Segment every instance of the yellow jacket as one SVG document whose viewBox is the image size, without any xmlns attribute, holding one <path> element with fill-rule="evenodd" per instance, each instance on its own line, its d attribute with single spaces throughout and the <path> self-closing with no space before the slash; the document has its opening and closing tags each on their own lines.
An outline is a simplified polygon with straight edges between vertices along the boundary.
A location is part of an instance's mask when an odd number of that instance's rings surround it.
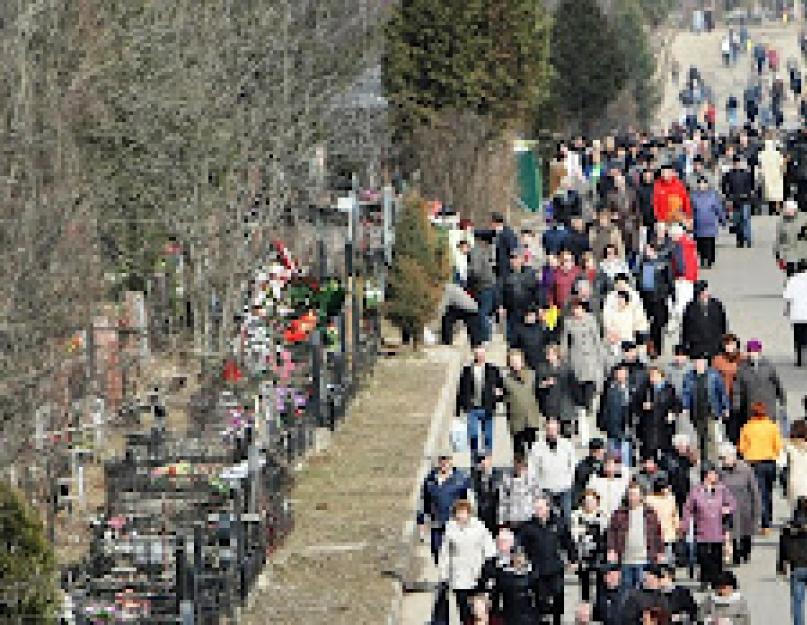
<svg viewBox="0 0 807 625">
<path fill-rule="evenodd" d="M 753 418 L 744 425 L 741 431 L 738 449 L 746 461 L 751 462 L 767 460 L 777 461 L 782 451 L 783 443 L 778 427 L 769 417 Z"/>
</svg>

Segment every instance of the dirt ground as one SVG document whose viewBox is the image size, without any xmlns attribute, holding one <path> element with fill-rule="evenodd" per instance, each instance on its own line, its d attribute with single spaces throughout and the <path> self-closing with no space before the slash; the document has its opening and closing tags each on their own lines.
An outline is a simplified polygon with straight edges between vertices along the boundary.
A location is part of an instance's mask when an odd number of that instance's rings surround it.
<svg viewBox="0 0 807 625">
<path fill-rule="evenodd" d="M 392 584 L 383 572 L 400 568 L 402 522 L 409 516 L 409 499 L 432 417 L 446 373 L 445 359 L 438 358 L 440 347 L 420 355 L 401 355 L 381 361 L 326 451 L 309 459 L 299 474 L 293 492 L 295 529 L 270 562 L 262 584 L 254 591 L 250 608 L 242 615 L 244 625 L 271 623 L 275 625 L 344 625 L 384 623 L 392 597 Z"/>
</svg>

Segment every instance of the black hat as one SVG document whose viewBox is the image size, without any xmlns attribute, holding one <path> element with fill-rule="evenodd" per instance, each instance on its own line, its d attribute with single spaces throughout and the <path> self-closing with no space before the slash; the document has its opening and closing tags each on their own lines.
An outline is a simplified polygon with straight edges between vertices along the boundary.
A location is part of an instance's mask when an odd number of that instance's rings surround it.
<svg viewBox="0 0 807 625">
<path fill-rule="evenodd" d="M 652 575 L 656 577 L 663 577 L 663 572 L 662 567 L 658 564 L 651 564 L 645 567 L 645 573 Z"/>
<path fill-rule="evenodd" d="M 492 212 L 491 215 L 491 221 L 495 223 L 504 223 L 505 220 L 503 215 L 499 212 Z"/>
<path fill-rule="evenodd" d="M 606 562 L 601 565 L 601 572 L 606 573 L 617 571 L 621 571 L 621 567 L 618 563 L 612 562 Z"/>
<path fill-rule="evenodd" d="M 623 341 L 621 344 L 621 348 L 623 352 L 629 351 L 635 349 L 636 349 L 636 345 L 637 344 L 632 341 Z"/>
<path fill-rule="evenodd" d="M 617 281 L 621 281 L 630 282 L 630 278 L 628 274 L 624 273 L 619 273 L 615 275 L 614 279 L 615 283 Z"/>
<path fill-rule="evenodd" d="M 687 355 L 688 353 L 686 347 L 683 345 L 679 344 L 674 346 L 673 350 L 673 354 L 676 355 Z"/>
<path fill-rule="evenodd" d="M 589 443 L 589 449 L 594 450 L 605 449 L 606 445 L 604 440 L 598 437 L 590 440 Z"/>
<path fill-rule="evenodd" d="M 696 295 L 708 289 L 709 285 L 706 280 L 697 280 L 694 285 L 694 291 Z"/>
</svg>

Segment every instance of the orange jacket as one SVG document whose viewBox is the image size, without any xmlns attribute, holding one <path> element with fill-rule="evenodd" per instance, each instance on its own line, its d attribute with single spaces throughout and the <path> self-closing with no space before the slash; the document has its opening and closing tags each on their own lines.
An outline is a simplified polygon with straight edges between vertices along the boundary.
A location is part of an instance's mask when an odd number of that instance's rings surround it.
<svg viewBox="0 0 807 625">
<path fill-rule="evenodd" d="M 745 424 L 741 430 L 738 448 L 745 460 L 749 462 L 778 460 L 783 448 L 783 442 L 777 425 L 768 416 L 754 417 Z"/>
<path fill-rule="evenodd" d="M 671 204 L 671 198 L 677 197 L 680 204 L 680 210 L 688 217 L 692 217 L 692 209 L 688 192 L 682 181 L 679 178 L 675 177 L 667 181 L 661 178 L 655 182 L 653 192 L 653 202 L 654 212 L 657 220 L 667 222 L 674 208 Z"/>
</svg>

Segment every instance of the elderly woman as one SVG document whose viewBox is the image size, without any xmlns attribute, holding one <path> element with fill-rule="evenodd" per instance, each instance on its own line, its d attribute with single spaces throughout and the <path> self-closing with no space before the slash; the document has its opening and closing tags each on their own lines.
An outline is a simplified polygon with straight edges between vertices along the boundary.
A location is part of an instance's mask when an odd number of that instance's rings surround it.
<svg viewBox="0 0 807 625">
<path fill-rule="evenodd" d="M 479 585 L 484 563 L 496 555 L 496 546 L 490 533 L 481 520 L 472 515 L 472 504 L 467 500 L 459 500 L 454 503 L 452 519 L 446 525 L 445 535 L 438 561 L 438 572 L 440 581 L 447 584 L 454 593 L 461 621 L 465 624 L 472 617 L 468 600 Z"/>
<path fill-rule="evenodd" d="M 752 537 L 756 532 L 759 525 L 761 513 L 761 498 L 756 478 L 753 471 L 749 465 L 737 456 L 737 452 L 734 446 L 730 444 L 724 444 L 720 450 L 721 466 L 719 472 L 720 480 L 731 492 L 737 504 L 733 519 L 732 530 L 733 552 L 733 560 L 735 565 L 750 561 L 752 543 Z"/>
</svg>

